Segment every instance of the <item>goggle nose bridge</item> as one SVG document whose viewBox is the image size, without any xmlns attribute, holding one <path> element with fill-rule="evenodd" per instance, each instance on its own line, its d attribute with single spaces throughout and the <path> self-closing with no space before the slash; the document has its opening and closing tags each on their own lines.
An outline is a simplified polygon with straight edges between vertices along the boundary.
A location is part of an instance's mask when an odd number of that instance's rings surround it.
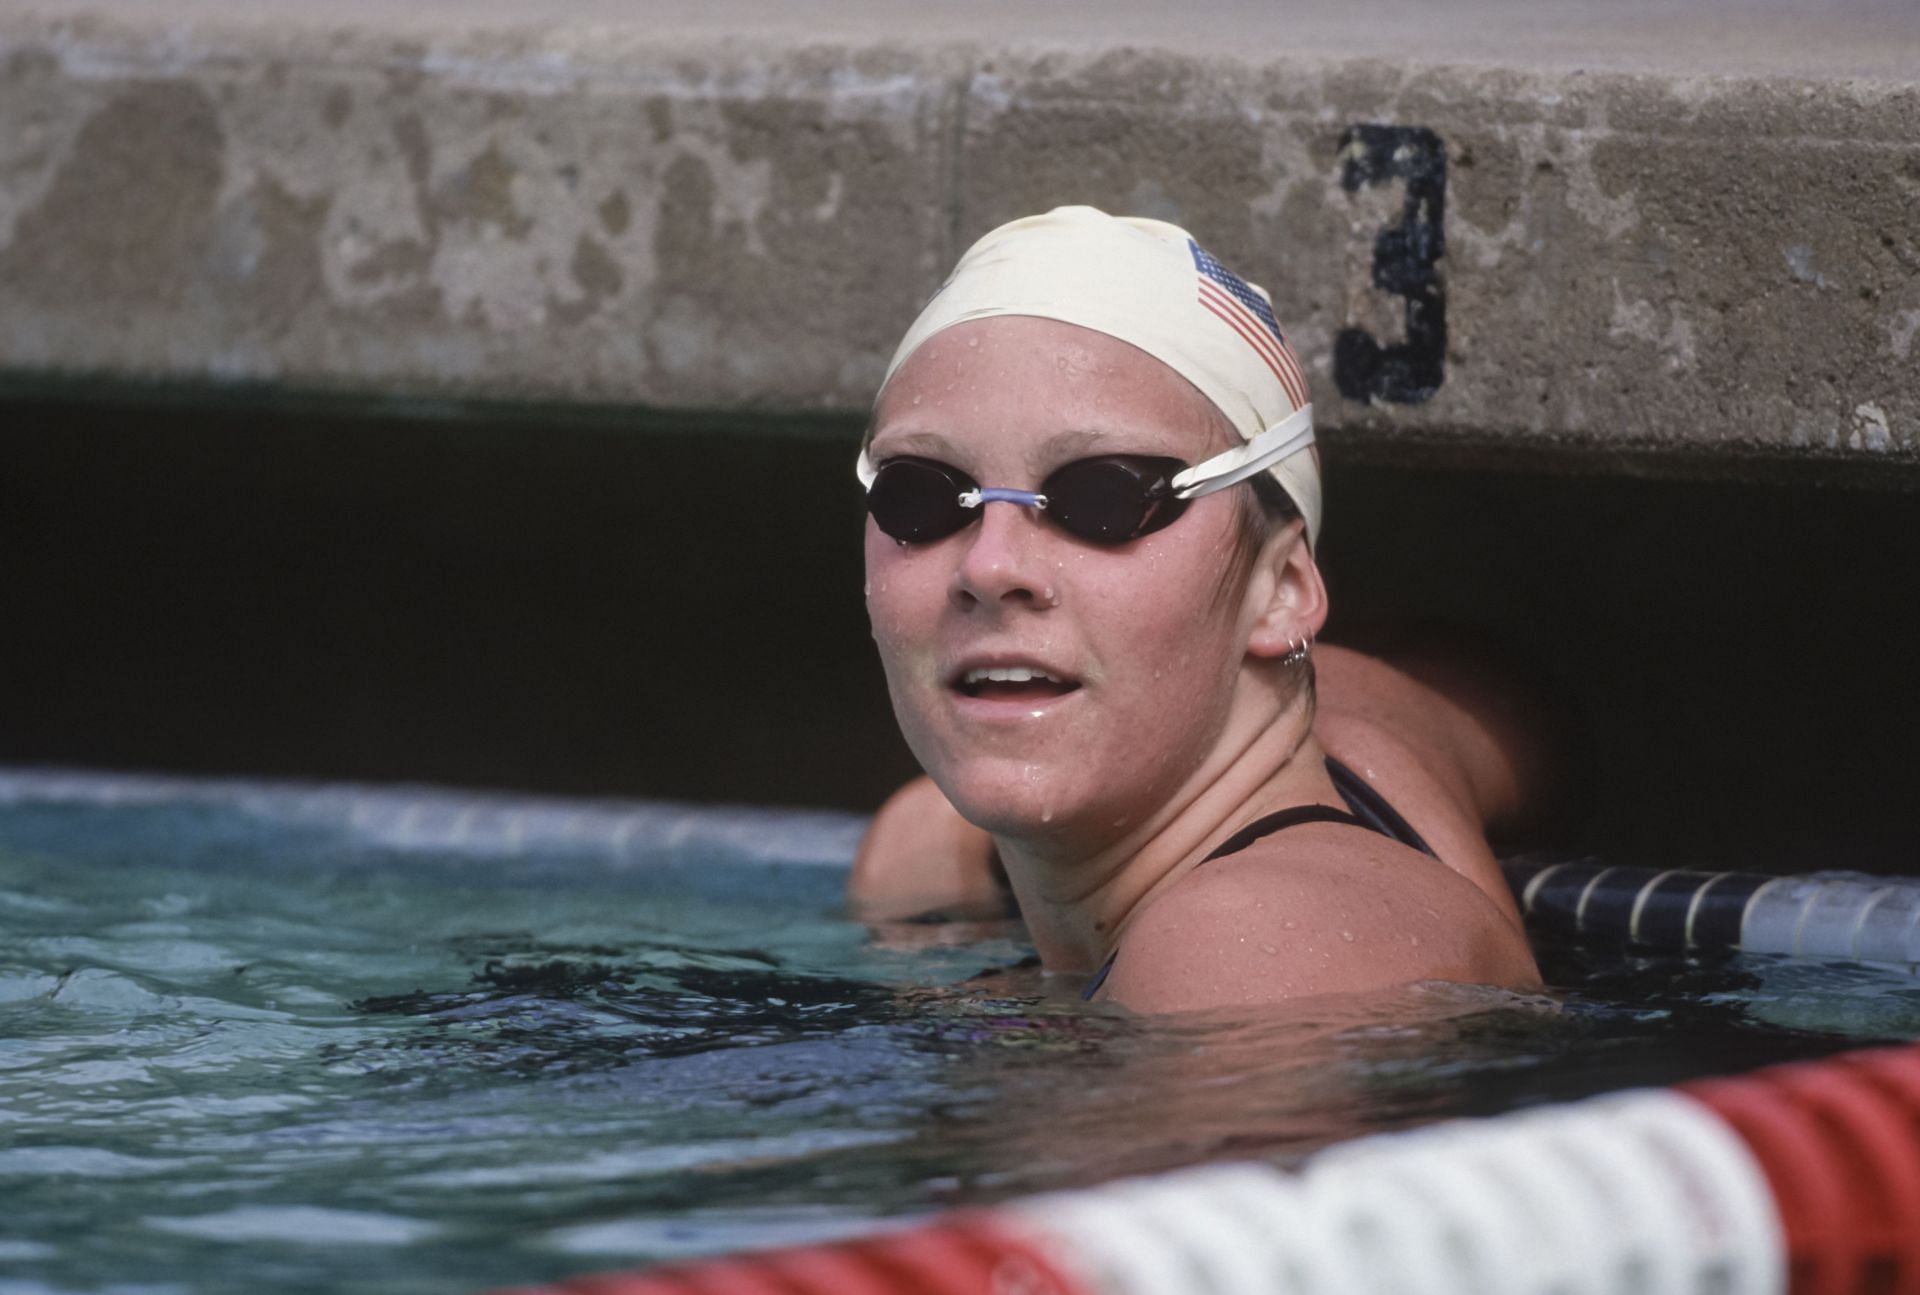
<svg viewBox="0 0 1920 1295">
<path fill-rule="evenodd" d="M 988 502 L 1005 502 L 1042 510 L 1047 508 L 1048 500 L 1045 494 L 1008 488 L 976 487 L 959 493 L 958 504 L 963 509 L 979 508 Z"/>
</svg>

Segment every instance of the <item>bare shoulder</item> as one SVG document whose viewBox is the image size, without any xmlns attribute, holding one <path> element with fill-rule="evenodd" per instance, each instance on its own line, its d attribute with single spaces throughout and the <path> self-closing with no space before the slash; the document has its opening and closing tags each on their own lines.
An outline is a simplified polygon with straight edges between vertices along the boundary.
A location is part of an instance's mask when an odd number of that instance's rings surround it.
<svg viewBox="0 0 1920 1295">
<path fill-rule="evenodd" d="M 1498 763 L 1498 751 L 1475 722 L 1471 699 L 1461 699 L 1381 659 L 1336 646 L 1324 646 L 1316 651 L 1316 732 L 1328 750 L 1347 762 L 1371 755 L 1404 756 L 1404 761 L 1443 785 L 1463 809 L 1477 813 L 1480 807 L 1476 775 L 1485 776 L 1480 766 Z"/>
<path fill-rule="evenodd" d="M 1429 979 L 1520 987 L 1539 983 L 1521 928 L 1474 884 L 1442 863 L 1383 837 L 1332 824 L 1301 827 L 1191 872 L 1149 903 L 1128 927 L 1106 985 L 1105 998 L 1144 1012 L 1181 1011 L 1381 988 Z"/>
<path fill-rule="evenodd" d="M 1509 796 L 1511 785 L 1510 755 L 1476 723 L 1471 711 L 1436 688 L 1380 660 L 1341 648 L 1326 648 L 1315 656 L 1320 693 L 1313 731 L 1325 751 L 1349 767 L 1406 818 L 1447 867 L 1473 884 L 1497 908 L 1517 924 L 1518 912 L 1487 837 L 1491 807 Z"/>
<path fill-rule="evenodd" d="M 1485 829 L 1525 833 L 1571 816 L 1578 800 L 1577 771 L 1585 744 L 1578 715 L 1538 667 L 1484 643 L 1466 644 L 1437 631 L 1427 635 L 1403 635 L 1381 656 L 1326 644 L 1316 650 L 1317 705 L 1316 730 L 1329 750 L 1346 759 L 1341 747 L 1389 742 L 1405 748 L 1471 809 Z"/>
</svg>

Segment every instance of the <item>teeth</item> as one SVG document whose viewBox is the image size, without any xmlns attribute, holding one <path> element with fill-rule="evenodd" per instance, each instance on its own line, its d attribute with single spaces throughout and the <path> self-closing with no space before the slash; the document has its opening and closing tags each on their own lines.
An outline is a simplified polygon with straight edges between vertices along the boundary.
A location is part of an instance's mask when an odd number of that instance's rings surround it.
<svg viewBox="0 0 1920 1295">
<path fill-rule="evenodd" d="M 1017 666 L 986 669 L 975 669 L 967 671 L 962 682 L 971 685 L 986 681 L 1019 683 L 1040 680 L 1055 683 L 1065 682 L 1041 670 Z"/>
</svg>

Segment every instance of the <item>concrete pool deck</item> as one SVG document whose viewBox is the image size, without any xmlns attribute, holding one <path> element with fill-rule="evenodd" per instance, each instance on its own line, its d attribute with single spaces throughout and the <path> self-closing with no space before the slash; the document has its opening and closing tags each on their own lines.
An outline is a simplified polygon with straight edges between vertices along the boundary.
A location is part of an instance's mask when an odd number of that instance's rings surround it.
<svg viewBox="0 0 1920 1295">
<path fill-rule="evenodd" d="M 1795 472 L 1858 472 L 1910 485 L 1920 464 L 1920 10 L 1851 0 L 1800 13 L 1781 3 L 1392 4 L 880 3 L 424 1 L 399 10 L 366 0 L 301 7 L 209 0 L 150 4 L 14 0 L 0 19 L 0 384 L 145 383 L 407 400 L 493 401 L 854 418 L 869 399 L 892 342 L 965 243 L 1002 220 L 1069 201 L 1178 220 L 1272 294 L 1309 371 L 1328 438 L 1369 454 L 1569 457 L 1589 467 L 1787 462 Z"/>
</svg>

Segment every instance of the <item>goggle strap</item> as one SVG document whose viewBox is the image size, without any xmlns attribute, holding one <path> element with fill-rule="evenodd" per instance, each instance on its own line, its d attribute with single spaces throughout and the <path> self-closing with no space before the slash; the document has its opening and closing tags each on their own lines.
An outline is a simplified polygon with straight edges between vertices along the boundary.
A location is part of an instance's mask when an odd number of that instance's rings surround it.
<svg viewBox="0 0 1920 1295">
<path fill-rule="evenodd" d="M 1209 494 L 1252 477 L 1287 458 L 1312 446 L 1315 442 L 1311 407 L 1309 403 L 1244 444 L 1176 474 L 1170 482 L 1176 498 L 1186 500 Z"/>
<path fill-rule="evenodd" d="M 1237 483 L 1315 444 L 1310 403 L 1244 444 L 1176 474 L 1169 482 L 1177 499 L 1194 499 Z M 856 474 L 864 488 L 870 490 L 878 473 L 867 450 L 863 447 L 856 461 Z M 1037 495 L 1008 501 L 1041 507 Z"/>
</svg>

